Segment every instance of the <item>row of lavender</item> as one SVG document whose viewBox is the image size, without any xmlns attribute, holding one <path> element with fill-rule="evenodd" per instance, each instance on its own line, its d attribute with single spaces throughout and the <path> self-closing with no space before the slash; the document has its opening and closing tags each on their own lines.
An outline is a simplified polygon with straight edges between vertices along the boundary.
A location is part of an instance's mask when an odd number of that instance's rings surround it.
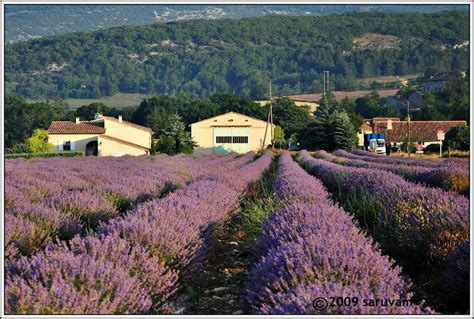
<svg viewBox="0 0 474 319">
<path fill-rule="evenodd" d="M 136 205 L 130 213 L 98 228 L 96 233 L 85 237 L 75 236 L 67 246 L 64 242 L 49 245 L 46 249 L 35 254 L 29 258 L 23 257 L 6 263 L 6 309 L 7 313 L 52 314 L 120 314 L 158 313 L 167 312 L 163 304 L 179 287 L 178 279 L 202 260 L 213 224 L 225 217 L 228 212 L 238 206 L 240 196 L 249 184 L 257 180 L 269 166 L 273 157 L 273 153 L 266 153 L 258 159 L 234 170 L 233 175 L 245 180 L 231 179 L 226 171 L 218 173 L 208 178 L 202 177 L 164 198 L 152 200 Z"/>
<path fill-rule="evenodd" d="M 317 157 L 335 162 L 339 164 L 358 167 L 372 168 L 384 170 L 394 173 L 401 176 L 410 181 L 424 184 L 431 187 L 439 187 L 445 190 L 458 192 L 465 195 L 469 195 L 469 171 L 464 162 L 448 160 L 437 162 L 429 161 L 430 165 L 426 166 L 418 162 L 417 165 L 409 164 L 418 160 L 410 159 L 409 160 L 390 157 L 378 157 L 358 155 L 349 153 L 343 150 L 337 150 L 333 156 L 324 151 L 317 152 Z"/>
<path fill-rule="evenodd" d="M 159 197 L 165 192 L 181 186 L 191 179 L 197 178 L 202 174 L 223 171 L 250 160 L 253 156 L 253 152 L 234 161 L 236 154 L 231 154 L 226 156 L 197 159 L 180 155 L 172 157 L 161 155 L 156 157 L 122 158 L 104 158 L 70 159 L 60 158 L 42 159 L 31 162 L 20 159 L 6 161 L 5 206 L 5 236 L 6 258 L 12 258 L 19 254 L 28 255 L 43 248 L 55 237 L 62 240 L 71 239 L 74 235 L 95 229 L 101 223 L 118 216 L 130 207 L 145 200 Z"/>
<path fill-rule="evenodd" d="M 280 157 L 277 177 L 273 186 L 284 207 L 273 213 L 264 223 L 261 234 L 256 245 L 256 251 L 261 257 L 249 275 L 246 286 L 244 299 L 250 312 L 260 314 L 410 314 L 431 313 L 431 309 L 423 309 L 416 305 L 394 306 L 364 306 L 364 300 L 407 300 L 411 299 L 410 286 L 402 277 L 399 268 L 376 248 L 371 240 L 362 233 L 357 223 L 344 211 L 332 203 L 329 195 L 319 181 L 305 172 L 298 164 L 293 161 L 289 152 L 285 152 Z M 330 303 L 333 297 L 349 297 L 349 303 L 324 304 L 324 300 Z M 319 298 L 321 303 L 313 305 L 314 298 Z"/>
<path fill-rule="evenodd" d="M 450 192 L 446 192 L 438 188 L 429 188 L 408 182 L 401 177 L 392 173 L 370 169 L 344 166 L 314 158 L 307 151 L 301 151 L 299 155 L 301 162 L 333 192 L 347 198 L 353 197 L 357 209 L 371 207 L 373 212 L 359 211 L 359 218 L 372 218 L 370 228 L 372 236 L 379 242 L 384 250 L 410 270 L 420 271 L 435 282 L 442 282 L 442 287 L 452 294 L 464 299 L 469 295 L 469 274 L 465 269 L 469 262 L 469 226 L 469 201 L 466 197 Z M 367 205 L 369 201 L 373 206 Z"/>
<path fill-rule="evenodd" d="M 412 166 L 434 167 L 438 167 L 443 165 L 447 162 L 451 162 L 455 163 L 461 167 L 468 170 L 469 168 L 469 158 L 451 158 L 442 160 L 426 158 L 403 157 L 397 156 L 392 156 L 388 157 L 384 155 L 374 153 L 363 150 L 355 150 L 354 153 L 356 155 L 367 157 L 376 162 L 384 163 L 397 164 Z"/>
</svg>

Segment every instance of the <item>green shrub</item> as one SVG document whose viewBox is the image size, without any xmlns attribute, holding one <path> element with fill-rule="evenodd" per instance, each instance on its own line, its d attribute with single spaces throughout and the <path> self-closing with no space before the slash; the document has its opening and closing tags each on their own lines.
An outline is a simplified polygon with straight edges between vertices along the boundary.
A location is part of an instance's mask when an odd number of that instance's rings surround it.
<svg viewBox="0 0 474 319">
<path fill-rule="evenodd" d="M 434 153 L 439 154 L 440 149 L 440 145 L 438 144 L 431 144 L 424 148 L 424 153 L 429 154 Z"/>
<path fill-rule="evenodd" d="M 14 144 L 11 148 L 6 148 L 5 150 L 5 154 L 13 154 L 26 153 L 30 153 L 32 152 L 26 143 L 16 143 L 18 144 Z"/>
<path fill-rule="evenodd" d="M 28 159 L 38 157 L 48 158 L 49 157 L 72 157 L 83 156 L 86 154 L 83 152 L 77 151 L 71 152 L 73 151 L 69 152 L 62 152 L 54 153 L 48 152 L 28 153 L 6 154 L 5 155 L 5 159 L 25 158 Z"/>
</svg>

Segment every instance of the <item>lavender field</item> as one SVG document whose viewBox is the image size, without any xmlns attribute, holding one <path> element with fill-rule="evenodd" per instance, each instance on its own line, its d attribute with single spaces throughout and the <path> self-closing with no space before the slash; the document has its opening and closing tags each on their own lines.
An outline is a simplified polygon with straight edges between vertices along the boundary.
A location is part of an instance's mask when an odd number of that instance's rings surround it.
<svg viewBox="0 0 474 319">
<path fill-rule="evenodd" d="M 378 156 L 365 152 L 350 153 L 340 150 L 332 154 L 320 150 L 314 156 L 304 150 L 296 154 L 266 152 L 262 155 L 253 154 L 149 156 L 113 158 L 106 157 L 14 159 L 5 161 L 5 271 L 5 313 L 10 314 L 382 314 L 431 314 L 468 313 L 469 304 L 469 162 L 460 158 L 441 161 Z"/>
</svg>

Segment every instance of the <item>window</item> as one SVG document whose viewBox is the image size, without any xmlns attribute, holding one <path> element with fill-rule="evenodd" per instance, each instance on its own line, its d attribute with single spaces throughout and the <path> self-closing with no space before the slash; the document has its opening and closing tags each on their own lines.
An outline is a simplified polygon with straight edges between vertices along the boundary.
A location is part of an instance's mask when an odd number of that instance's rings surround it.
<svg viewBox="0 0 474 319">
<path fill-rule="evenodd" d="M 248 142 L 248 136 L 233 136 L 233 143 L 240 144 L 247 144 Z"/>
<path fill-rule="evenodd" d="M 216 144 L 219 143 L 232 143 L 232 136 L 216 136 Z"/>
<path fill-rule="evenodd" d="M 216 136 L 216 144 L 228 143 L 243 144 L 247 144 L 248 142 L 248 136 Z"/>
<path fill-rule="evenodd" d="M 66 151 L 70 151 L 71 149 L 71 141 L 65 141 L 65 143 L 63 145 L 63 150 Z"/>
</svg>

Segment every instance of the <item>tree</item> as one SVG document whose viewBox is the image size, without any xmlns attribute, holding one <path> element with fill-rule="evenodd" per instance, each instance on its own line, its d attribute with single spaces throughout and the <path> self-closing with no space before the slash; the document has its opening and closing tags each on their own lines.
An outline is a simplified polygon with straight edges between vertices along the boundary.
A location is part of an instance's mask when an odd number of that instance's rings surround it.
<svg viewBox="0 0 474 319">
<path fill-rule="evenodd" d="M 336 102 L 334 94 L 331 92 L 327 92 L 323 97 L 320 102 L 319 108 L 318 106 L 315 116 L 318 119 L 324 120 L 337 109 L 337 102 Z"/>
<path fill-rule="evenodd" d="M 285 133 L 281 126 L 277 125 L 276 125 L 274 129 L 274 136 L 275 144 L 277 148 L 282 148 L 282 144 L 283 146 L 285 143 Z"/>
<path fill-rule="evenodd" d="M 303 132 L 301 142 L 303 148 L 314 149 L 320 149 L 329 151 L 333 151 L 339 149 L 344 149 L 350 151 L 354 151 L 357 141 L 357 132 L 354 128 L 354 126 L 348 114 L 344 111 L 336 111 L 325 117 L 319 118 Z"/>
<path fill-rule="evenodd" d="M 347 113 L 343 111 L 333 113 L 329 120 L 330 125 L 333 131 L 327 132 L 327 138 L 330 145 L 328 150 L 333 151 L 339 149 L 344 149 L 348 151 L 352 151 L 355 149 L 357 142 L 357 133 L 354 129 L 353 125 Z"/>
<path fill-rule="evenodd" d="M 81 120 L 84 120 L 89 121 L 94 119 L 96 113 L 101 113 L 105 115 L 109 115 L 107 114 L 110 110 L 107 106 L 102 103 L 92 103 L 88 105 L 84 105 L 76 109 L 75 114 L 76 117 L 80 117 Z"/>
<path fill-rule="evenodd" d="M 312 149 L 329 149 L 331 145 L 328 134 L 332 130 L 331 125 L 331 115 L 336 111 L 337 107 L 334 97 L 333 93 L 327 93 L 323 98 L 316 112 L 314 122 L 308 125 L 308 129 L 303 132 L 301 140 L 302 147 Z"/>
<path fill-rule="evenodd" d="M 467 125 L 463 125 L 461 126 L 457 126 L 450 129 L 446 134 L 444 143 L 450 147 L 458 150 L 467 151 L 470 149 L 470 145 L 469 126 Z"/>
<path fill-rule="evenodd" d="M 290 99 L 285 97 L 286 98 L 279 98 L 273 101 L 273 111 L 274 121 L 277 125 L 281 126 L 284 131 L 289 135 L 293 134 L 298 133 L 307 127 L 310 122 L 314 121 L 308 109 L 302 106 L 297 106 L 294 101 Z"/>
<path fill-rule="evenodd" d="M 138 124 L 148 127 L 152 128 L 154 132 L 158 135 L 162 134 L 169 128 L 170 124 L 169 118 L 170 114 L 177 113 L 177 101 L 175 98 L 167 96 L 156 96 L 149 99 L 144 99 L 134 113 L 133 113 L 131 121 Z"/>
<path fill-rule="evenodd" d="M 40 129 L 35 129 L 31 137 L 27 139 L 27 144 L 32 153 L 43 152 L 50 152 L 55 147 L 54 144 L 49 143 L 48 140 L 48 133 L 46 130 Z"/>
<path fill-rule="evenodd" d="M 339 107 L 340 109 L 345 111 L 348 113 L 352 113 L 355 111 L 356 105 L 355 100 L 346 96 L 346 97 L 343 98 L 339 105 Z"/>
<path fill-rule="evenodd" d="M 356 113 L 361 115 L 365 118 L 372 118 L 378 116 L 380 111 L 380 99 L 379 94 L 375 91 L 361 98 L 356 99 L 356 104 L 355 111 Z"/>
<path fill-rule="evenodd" d="M 220 113 L 224 113 L 232 111 L 253 117 L 263 120 L 266 120 L 267 113 L 265 108 L 263 108 L 256 103 L 251 99 L 247 97 L 239 96 L 231 94 L 216 93 L 210 97 L 210 101 L 218 105 L 219 105 Z"/>
<path fill-rule="evenodd" d="M 193 141 L 191 137 L 190 133 L 185 130 L 185 125 L 178 114 L 172 114 L 169 118 L 170 123 L 168 128 L 160 135 L 159 141 L 156 148 L 157 151 L 171 155 L 182 153 L 192 153 L 193 149 L 196 145 Z"/>
<path fill-rule="evenodd" d="M 24 142 L 33 132 L 36 128 L 47 129 L 53 120 L 57 118 L 54 110 L 49 104 L 44 102 L 32 103 L 27 103 L 25 99 L 19 96 L 5 96 L 5 147 L 11 147 L 15 144 Z"/>
</svg>

